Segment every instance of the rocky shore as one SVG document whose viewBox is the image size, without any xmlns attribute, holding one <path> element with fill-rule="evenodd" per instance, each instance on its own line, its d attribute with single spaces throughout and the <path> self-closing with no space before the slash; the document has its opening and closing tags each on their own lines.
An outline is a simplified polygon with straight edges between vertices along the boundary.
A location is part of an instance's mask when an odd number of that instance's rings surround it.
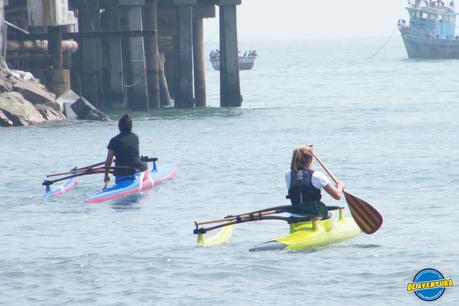
<svg viewBox="0 0 459 306">
<path fill-rule="evenodd" d="M 0 57 L 0 127 L 25 126 L 44 123 L 48 121 L 77 120 L 89 120 L 110 121 L 109 117 L 90 104 L 87 100 L 70 90 L 58 97 L 47 89 L 43 84 L 30 73 L 22 71 L 9 69 L 3 58 Z"/>
</svg>

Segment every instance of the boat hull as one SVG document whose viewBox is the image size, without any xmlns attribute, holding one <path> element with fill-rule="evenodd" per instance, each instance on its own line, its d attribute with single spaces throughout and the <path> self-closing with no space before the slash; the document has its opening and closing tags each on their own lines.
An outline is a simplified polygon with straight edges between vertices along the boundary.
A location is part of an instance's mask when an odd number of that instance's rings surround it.
<svg viewBox="0 0 459 306">
<path fill-rule="evenodd" d="M 166 180 L 172 179 L 176 174 L 176 164 L 161 164 L 150 170 L 135 174 L 135 179 L 127 181 L 121 182 L 94 195 L 85 200 L 85 203 L 98 203 L 116 199 L 122 198 L 131 194 L 139 193 L 139 192 L 150 189 L 155 186 Z"/>
<path fill-rule="evenodd" d="M 287 236 L 263 243 L 250 249 L 250 251 L 283 250 L 304 250 L 311 249 L 339 242 L 358 236 L 360 234 L 360 230 L 354 220 L 349 217 L 344 217 L 341 213 L 339 218 L 333 218 L 317 221 L 295 223 L 290 225 L 290 234 Z"/>
<path fill-rule="evenodd" d="M 459 59 L 459 39 L 438 39 L 426 37 L 421 37 L 417 35 L 410 33 L 409 29 L 401 29 L 400 31 L 404 42 L 407 53 L 409 58 L 418 59 Z"/>
<path fill-rule="evenodd" d="M 255 58 L 246 58 L 240 57 L 239 60 L 238 64 L 239 70 L 251 70 L 254 66 L 254 64 Z M 210 61 L 214 70 L 219 71 L 220 71 L 220 61 L 219 59 L 215 59 Z"/>
<path fill-rule="evenodd" d="M 78 178 L 79 177 L 73 177 L 75 178 L 71 178 L 65 182 L 65 183 L 54 188 L 49 188 L 45 191 L 44 198 L 49 199 L 55 198 L 61 196 L 65 193 L 74 188 L 77 186 Z"/>
</svg>

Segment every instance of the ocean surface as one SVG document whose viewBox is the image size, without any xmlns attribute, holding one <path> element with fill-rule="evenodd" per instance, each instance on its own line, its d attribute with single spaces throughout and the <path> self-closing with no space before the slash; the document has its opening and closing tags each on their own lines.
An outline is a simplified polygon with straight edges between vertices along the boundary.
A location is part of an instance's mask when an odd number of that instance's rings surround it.
<svg viewBox="0 0 459 306">
<path fill-rule="evenodd" d="M 399 35 L 395 35 L 388 45 L 376 55 L 372 56 L 384 43 L 386 38 L 270 43 L 241 43 L 241 50 L 256 49 L 259 55 L 253 71 L 241 71 L 241 86 L 244 100 L 242 108 L 219 108 L 219 74 L 207 63 L 208 108 L 187 110 L 165 109 L 148 113 L 134 113 L 134 130 L 140 136 L 142 154 L 159 157 L 160 162 L 175 162 L 179 165 L 176 178 L 134 199 L 100 204 L 83 204 L 84 198 L 102 189 L 102 176 L 88 176 L 81 179 L 77 188 L 55 200 L 44 201 L 41 183 L 47 174 L 103 161 L 109 139 L 117 133 L 117 119 L 121 113 L 112 111 L 113 122 L 68 122 L 36 126 L 0 129 L 0 305 L 372 305 L 425 305 L 405 288 L 419 270 L 432 267 L 459 283 L 458 205 L 456 200 L 459 180 L 459 60 L 408 60 Z M 231 244 L 205 249 L 196 247 L 196 236 L 192 234 L 193 222 L 280 205 L 287 205 L 284 172 L 288 169 L 292 150 L 305 142 L 314 144 L 317 153 L 352 194 L 372 204 L 384 217 L 383 227 L 373 235 L 363 235 L 337 245 L 305 252 L 247 252 L 251 246 L 288 234 L 288 225 L 278 221 L 252 222 L 236 226 Z M 458 286 L 448 289 L 434 305 L 459 305 L 459 290 Z M 337 202 L 324 195 L 326 204 L 347 206 L 344 200 Z"/>
</svg>

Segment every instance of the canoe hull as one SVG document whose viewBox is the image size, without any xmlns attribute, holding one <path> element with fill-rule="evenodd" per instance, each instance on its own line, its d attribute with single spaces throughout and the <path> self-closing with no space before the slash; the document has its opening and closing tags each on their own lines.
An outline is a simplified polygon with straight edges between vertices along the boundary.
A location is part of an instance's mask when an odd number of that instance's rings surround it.
<svg viewBox="0 0 459 306">
<path fill-rule="evenodd" d="M 281 250 L 305 250 L 323 246 L 343 241 L 357 236 L 361 233 L 359 228 L 353 219 L 349 217 L 345 217 L 341 214 L 340 218 L 332 218 L 324 220 L 316 221 L 295 223 L 290 225 L 290 234 L 287 236 L 263 243 L 250 249 L 250 251 Z"/>
<path fill-rule="evenodd" d="M 150 170 L 135 174 L 135 179 L 132 181 L 127 181 L 119 183 L 98 193 L 85 200 L 85 203 L 97 203 L 122 198 L 131 194 L 139 193 L 139 192 L 150 189 L 155 186 L 166 180 L 172 179 L 176 174 L 176 164 L 161 164 Z"/>
</svg>

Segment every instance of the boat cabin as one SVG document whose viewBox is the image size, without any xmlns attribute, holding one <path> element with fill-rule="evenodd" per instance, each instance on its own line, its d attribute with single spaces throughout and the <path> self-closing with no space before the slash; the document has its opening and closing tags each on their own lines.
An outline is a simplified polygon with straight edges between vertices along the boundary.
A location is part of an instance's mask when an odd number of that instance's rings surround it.
<svg viewBox="0 0 459 306">
<path fill-rule="evenodd" d="M 455 29 L 456 15 L 457 15 L 452 7 L 438 6 L 433 6 L 429 5 L 424 7 L 416 6 L 409 7 L 407 8 L 410 18 L 410 22 L 409 26 L 410 32 L 434 39 L 455 39 Z"/>
</svg>

